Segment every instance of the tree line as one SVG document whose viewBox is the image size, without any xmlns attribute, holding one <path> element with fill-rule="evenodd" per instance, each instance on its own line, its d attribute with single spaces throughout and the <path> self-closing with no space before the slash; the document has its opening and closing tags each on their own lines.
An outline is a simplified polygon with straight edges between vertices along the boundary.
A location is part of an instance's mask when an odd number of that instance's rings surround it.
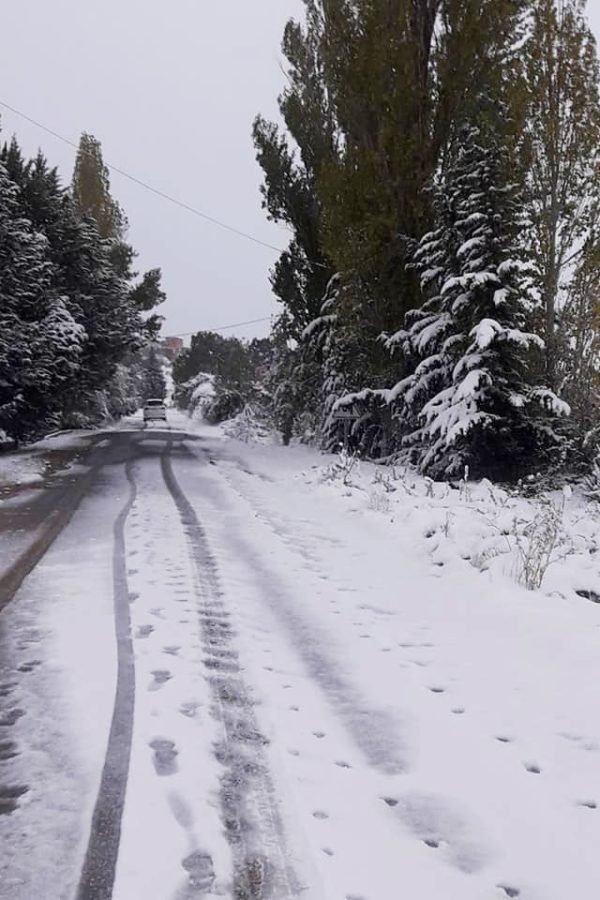
<svg viewBox="0 0 600 900">
<path fill-rule="evenodd" d="M 123 212 L 110 193 L 108 171 L 103 162 L 100 144 L 92 135 L 82 134 L 71 185 L 64 187 L 58 174 L 40 151 L 34 159 L 26 159 L 15 137 L 0 146 L 0 437 L 16 442 L 29 440 L 54 429 L 87 426 L 134 409 L 144 381 L 135 354 L 158 334 L 161 319 L 153 310 L 164 300 L 159 268 L 139 275 L 134 268 L 136 253 L 127 240 L 127 222 Z"/>
<path fill-rule="evenodd" d="M 600 270 L 600 115 L 598 59 L 583 0 L 304 0 L 305 19 L 287 23 L 283 40 L 287 82 L 278 100 L 283 125 L 257 117 L 252 134 L 263 177 L 262 201 L 269 218 L 288 227 L 292 238 L 271 272 L 271 286 L 281 307 L 273 331 L 275 416 L 286 436 L 310 434 L 321 446 L 332 447 L 340 440 L 339 408 L 346 407 L 354 417 L 352 440 L 366 455 L 406 459 L 437 478 L 470 473 L 509 479 L 542 466 L 581 466 L 597 452 Z"/>
<path fill-rule="evenodd" d="M 260 399 L 265 402 L 264 383 L 272 362 L 273 348 L 270 338 L 243 341 L 236 337 L 224 337 L 216 332 L 202 331 L 192 336 L 189 348 L 185 348 L 176 359 L 173 365 L 173 378 L 177 385 L 175 399 L 180 407 L 194 414 L 201 403 L 205 417 L 216 423 L 237 414 L 246 403 Z M 203 387 L 208 381 L 211 390 L 207 394 Z"/>
</svg>

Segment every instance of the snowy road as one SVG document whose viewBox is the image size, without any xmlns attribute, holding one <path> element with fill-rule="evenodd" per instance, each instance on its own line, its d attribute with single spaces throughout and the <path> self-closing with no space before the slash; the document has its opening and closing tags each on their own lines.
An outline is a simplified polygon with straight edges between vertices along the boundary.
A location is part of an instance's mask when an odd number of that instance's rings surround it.
<svg viewBox="0 0 600 900">
<path fill-rule="evenodd" d="M 328 489 L 314 475 L 322 460 L 311 451 L 245 447 L 204 433 L 186 434 L 183 419 L 180 430 L 143 430 L 138 426 L 100 435 L 69 493 L 56 500 L 65 512 L 40 558 L 0 615 L 0 897 L 7 900 L 187 900 L 200 897 L 330 900 L 496 900 L 511 896 L 527 900 L 592 900 L 600 892 L 600 652 L 600 607 L 488 586 L 472 567 L 444 572 L 427 547 L 421 519 L 395 532 L 384 514 L 366 507 L 357 493 Z"/>
</svg>

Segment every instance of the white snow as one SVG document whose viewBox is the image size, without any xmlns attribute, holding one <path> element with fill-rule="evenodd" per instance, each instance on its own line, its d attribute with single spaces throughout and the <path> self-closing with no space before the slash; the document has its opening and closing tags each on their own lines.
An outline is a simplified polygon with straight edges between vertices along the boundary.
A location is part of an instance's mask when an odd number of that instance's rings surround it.
<svg viewBox="0 0 600 900">
<path fill-rule="evenodd" d="M 170 428 L 193 429 L 198 439 L 172 456 L 173 470 L 202 527 L 219 585 L 217 599 L 231 613 L 232 647 L 239 655 L 242 679 L 252 693 L 257 726 L 270 742 L 264 752 L 290 864 L 304 900 L 500 900 L 507 896 L 530 900 L 596 900 L 600 889 L 600 615 L 599 529 L 599 510 L 574 489 L 532 501 L 484 482 L 453 487 L 390 468 L 325 456 L 307 448 L 245 443 L 170 411 Z M 132 466 L 138 492 L 125 532 L 137 685 L 134 741 L 114 900 L 192 896 L 181 860 L 197 851 L 211 855 L 216 876 L 210 896 L 231 897 L 231 850 L 224 836 L 218 792 L 223 769 L 213 753 L 221 728 L 203 665 L 198 615 L 198 574 L 188 556 L 190 536 L 161 480 L 159 451 Z M 114 682 L 107 538 L 97 539 L 103 516 L 113 510 L 89 498 L 21 596 L 38 611 L 47 640 L 40 657 L 52 664 L 46 681 L 60 700 L 69 761 L 77 762 L 66 796 L 82 785 L 86 811 L 107 725 L 108 702 Z M 172 742 L 171 769 L 160 771 L 152 745 L 157 740 Z M 65 569 L 66 551 L 84 534 L 82 568 Z M 72 725 L 95 703 L 100 713 L 87 736 Z M 106 476 L 118 507 L 127 493 L 117 470 Z M 73 643 L 93 630 L 98 634 L 89 660 Z M 34 829 L 35 804 L 29 803 L 12 822 Z"/>
<path fill-rule="evenodd" d="M 418 898 L 500 898 L 513 891 L 537 900 L 593 899 L 599 890 L 600 791 L 600 607 L 577 595 L 576 590 L 600 591 L 598 567 L 598 512 L 578 495 L 552 497 L 546 506 L 509 495 L 486 482 L 458 489 L 364 464 L 347 478 L 328 479 L 328 460 L 306 449 L 257 448 L 228 443 L 229 463 L 186 472 L 186 486 L 212 508 L 204 519 L 217 554 L 229 598 L 237 608 L 247 669 L 261 696 L 261 714 L 272 738 L 271 753 L 289 828 L 312 864 L 304 867 L 308 897 Z M 541 548 L 552 545 L 540 592 L 522 587 L 541 535 Z"/>
</svg>

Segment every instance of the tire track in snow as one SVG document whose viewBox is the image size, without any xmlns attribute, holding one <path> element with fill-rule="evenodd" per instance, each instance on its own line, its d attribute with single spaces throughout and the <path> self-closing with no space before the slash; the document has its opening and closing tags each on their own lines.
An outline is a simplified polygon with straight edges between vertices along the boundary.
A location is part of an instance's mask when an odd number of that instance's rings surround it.
<svg viewBox="0 0 600 900">
<path fill-rule="evenodd" d="M 398 730 L 397 721 L 384 710 L 374 708 L 367 703 L 357 688 L 344 674 L 326 650 L 326 638 L 305 613 L 286 583 L 262 559 L 233 523 L 228 533 L 229 541 L 248 568 L 259 587 L 259 593 L 275 618 L 281 623 L 309 673 L 324 694 L 355 744 L 372 767 L 387 775 L 404 774 L 409 769 L 408 754 Z M 304 554 L 296 550 L 279 532 L 276 525 L 266 512 L 240 490 L 238 486 L 219 469 L 219 474 L 225 483 L 250 509 L 259 514 L 264 524 L 285 548 L 306 560 Z M 213 486 L 213 501 L 217 503 Z"/>
<path fill-rule="evenodd" d="M 204 663 L 214 702 L 212 714 L 221 723 L 223 738 L 214 751 L 224 769 L 220 797 L 223 821 L 234 859 L 233 897 L 237 900 L 283 900 L 299 896 L 302 890 L 286 858 L 285 839 L 271 779 L 262 749 L 268 742 L 259 729 L 254 715 L 251 695 L 241 676 L 237 653 L 234 649 L 230 615 L 223 601 L 216 564 L 209 547 L 205 533 L 195 512 L 176 479 L 171 462 L 172 445 L 170 442 L 161 458 L 163 478 L 179 514 L 199 587 L 201 628 L 204 648 Z"/>
<path fill-rule="evenodd" d="M 77 893 L 77 900 L 111 900 L 118 856 L 131 749 L 135 700 L 135 671 L 131 627 L 125 551 L 125 524 L 136 498 L 137 490 L 133 475 L 133 466 L 130 460 L 125 468 L 130 489 L 129 496 L 114 524 L 113 576 L 115 630 L 117 645 L 117 682 L 113 714 L 104 765 L 97 799 L 93 815 L 90 835 Z"/>
</svg>

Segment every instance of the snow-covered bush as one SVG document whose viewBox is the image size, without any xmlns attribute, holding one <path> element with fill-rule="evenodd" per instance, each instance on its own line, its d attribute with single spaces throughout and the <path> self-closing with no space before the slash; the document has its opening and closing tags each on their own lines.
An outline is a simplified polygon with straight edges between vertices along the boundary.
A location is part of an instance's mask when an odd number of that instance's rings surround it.
<svg viewBox="0 0 600 900">
<path fill-rule="evenodd" d="M 228 436 L 247 443 L 269 443 L 272 439 L 273 433 L 266 409 L 257 404 L 246 404 L 238 415 L 224 423 L 224 431 Z"/>
<path fill-rule="evenodd" d="M 242 396 L 236 391 L 223 391 L 205 405 L 203 414 L 206 421 L 210 424 L 217 424 L 233 418 L 244 408 L 244 401 Z"/>
<path fill-rule="evenodd" d="M 174 402 L 181 409 L 186 411 L 192 416 L 202 418 L 207 405 L 213 401 L 216 395 L 215 384 L 215 376 L 209 373 L 201 372 L 184 383 L 176 384 L 174 394 Z"/>
<path fill-rule="evenodd" d="M 341 480 L 344 486 L 350 485 L 350 478 L 353 472 L 358 473 L 360 460 L 358 454 L 350 451 L 345 447 L 342 444 L 339 449 L 336 461 L 328 466 L 323 473 L 322 478 L 325 481 L 332 481 Z"/>
<path fill-rule="evenodd" d="M 516 522 L 513 533 L 516 555 L 516 563 L 515 576 L 517 581 L 529 590 L 537 590 L 541 587 L 544 576 L 549 566 L 554 559 L 559 546 L 565 539 L 563 524 L 564 502 L 558 503 L 547 497 L 539 502 L 531 521 L 520 527 Z"/>
</svg>

